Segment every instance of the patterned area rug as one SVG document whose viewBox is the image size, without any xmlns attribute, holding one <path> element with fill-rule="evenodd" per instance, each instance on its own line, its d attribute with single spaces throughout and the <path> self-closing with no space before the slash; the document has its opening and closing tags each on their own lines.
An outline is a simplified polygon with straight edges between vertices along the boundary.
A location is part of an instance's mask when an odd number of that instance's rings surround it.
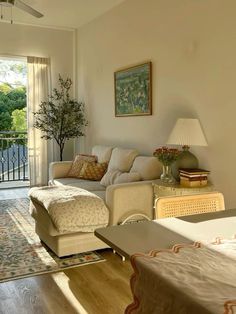
<svg viewBox="0 0 236 314">
<path fill-rule="evenodd" d="M 25 198 L 26 199 L 8 200 L 0 201 L 0 282 L 51 272 L 60 271 L 64 269 L 97 262 L 106 261 L 95 252 L 88 252 L 69 256 L 69 257 L 58 258 L 52 251 L 41 243 L 39 238 L 34 231 L 34 220 L 31 216 L 28 210 L 29 206 L 29 200 Z"/>
</svg>

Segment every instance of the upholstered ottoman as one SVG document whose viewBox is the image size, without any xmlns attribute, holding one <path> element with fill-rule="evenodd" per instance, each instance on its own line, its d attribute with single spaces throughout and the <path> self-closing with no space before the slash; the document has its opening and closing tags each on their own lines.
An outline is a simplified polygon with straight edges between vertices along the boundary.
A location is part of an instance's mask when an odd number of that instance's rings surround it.
<svg viewBox="0 0 236 314">
<path fill-rule="evenodd" d="M 109 212 L 102 199 L 95 194 L 79 188 L 67 186 L 48 186 L 46 187 L 33 188 L 29 191 L 31 216 L 36 220 L 36 232 L 42 241 L 60 257 L 77 253 L 100 249 L 108 246 L 94 236 L 95 229 L 107 226 L 109 218 Z"/>
</svg>

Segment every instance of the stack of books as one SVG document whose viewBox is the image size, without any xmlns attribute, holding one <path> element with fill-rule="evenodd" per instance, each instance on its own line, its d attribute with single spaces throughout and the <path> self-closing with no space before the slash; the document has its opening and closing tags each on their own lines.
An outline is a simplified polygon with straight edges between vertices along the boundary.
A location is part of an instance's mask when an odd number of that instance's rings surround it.
<svg viewBox="0 0 236 314">
<path fill-rule="evenodd" d="M 182 186 L 189 187 L 197 187 L 206 186 L 208 181 L 208 175 L 210 172 L 210 171 L 202 169 L 193 169 L 187 168 L 189 169 L 179 169 L 180 177 L 180 183 Z"/>
</svg>

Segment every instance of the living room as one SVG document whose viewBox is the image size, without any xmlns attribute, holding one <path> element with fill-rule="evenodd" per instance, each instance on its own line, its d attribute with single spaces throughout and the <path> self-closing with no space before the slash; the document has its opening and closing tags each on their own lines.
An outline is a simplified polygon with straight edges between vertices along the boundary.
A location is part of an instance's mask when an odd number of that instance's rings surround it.
<svg viewBox="0 0 236 314">
<path fill-rule="evenodd" d="M 191 151 L 199 158 L 199 166 L 211 171 L 211 180 L 216 190 L 223 192 L 226 209 L 236 208 L 236 194 L 234 190 L 235 173 L 232 168 L 236 154 L 234 144 L 235 125 L 234 86 L 236 79 L 236 66 L 235 55 L 236 45 L 234 12 L 236 8 L 235 0 L 135 0 L 113 1 L 91 1 L 84 7 L 76 1 L 66 2 L 64 7 L 61 0 L 57 10 L 58 1 L 50 1 L 50 5 L 43 1 L 26 1 L 44 14 L 47 20 L 32 22 L 25 13 L 13 16 L 13 24 L 2 22 L 0 27 L 1 45 L 0 56 L 35 56 L 51 59 L 51 87 L 57 86 L 58 74 L 73 79 L 73 96 L 85 103 L 89 123 L 86 129 L 86 136 L 75 141 L 71 140 L 66 144 L 63 160 L 72 160 L 76 153 L 90 153 L 93 146 L 97 144 L 138 150 L 141 154 L 151 156 L 157 147 L 165 145 L 177 118 L 195 118 L 199 120 L 208 143 L 208 147 L 192 146 Z M 152 61 L 152 115 L 121 117 L 115 117 L 114 88 L 114 71 Z M 55 292 L 67 296 L 72 304 L 78 303 L 70 289 L 66 278 L 59 274 L 56 276 L 57 288 L 50 278 L 41 281 L 41 287 L 38 291 L 38 283 L 32 281 L 16 284 L 4 283 L 5 287 L 24 291 L 28 299 L 28 289 L 42 292 L 44 284 L 49 291 L 52 286 Z M 96 276 L 97 280 L 102 279 L 94 272 L 101 271 L 104 263 L 98 263 L 91 272 L 84 270 L 80 278 L 86 286 L 86 276 Z M 55 146 L 53 152 L 47 161 L 59 161 L 59 154 Z M 83 309 L 65 308 L 61 313 L 83 313 Z M 122 267 L 124 276 L 129 273 L 115 257 L 113 261 L 115 267 Z M 25 313 L 32 313 L 32 299 L 26 301 Z M 50 306 L 45 306 L 45 313 L 54 313 Z M 53 305 L 51 292 L 46 303 Z M 78 294 L 83 293 L 77 291 L 76 280 L 71 283 Z M 68 270 L 68 277 L 73 276 L 73 270 Z M 110 279 L 110 284 L 115 285 L 116 279 Z M 13 314 L 13 308 L 9 304 L 9 308 Z M 8 294 L 9 303 L 13 301 Z M 113 271 L 110 265 L 107 271 Z M 125 297 L 125 303 L 131 295 Z M 93 289 L 91 298 L 95 297 Z"/>
</svg>

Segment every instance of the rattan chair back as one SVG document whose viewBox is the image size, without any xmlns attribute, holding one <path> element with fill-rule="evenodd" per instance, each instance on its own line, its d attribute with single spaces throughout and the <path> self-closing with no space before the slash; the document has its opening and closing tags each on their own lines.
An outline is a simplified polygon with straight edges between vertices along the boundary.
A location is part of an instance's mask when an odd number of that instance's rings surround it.
<svg viewBox="0 0 236 314">
<path fill-rule="evenodd" d="M 203 213 L 220 211 L 225 209 L 224 198 L 222 193 L 216 192 L 207 193 L 201 194 L 180 196 L 168 197 L 161 197 L 156 199 L 155 206 L 155 219 L 173 217 L 177 217 Z"/>
</svg>

